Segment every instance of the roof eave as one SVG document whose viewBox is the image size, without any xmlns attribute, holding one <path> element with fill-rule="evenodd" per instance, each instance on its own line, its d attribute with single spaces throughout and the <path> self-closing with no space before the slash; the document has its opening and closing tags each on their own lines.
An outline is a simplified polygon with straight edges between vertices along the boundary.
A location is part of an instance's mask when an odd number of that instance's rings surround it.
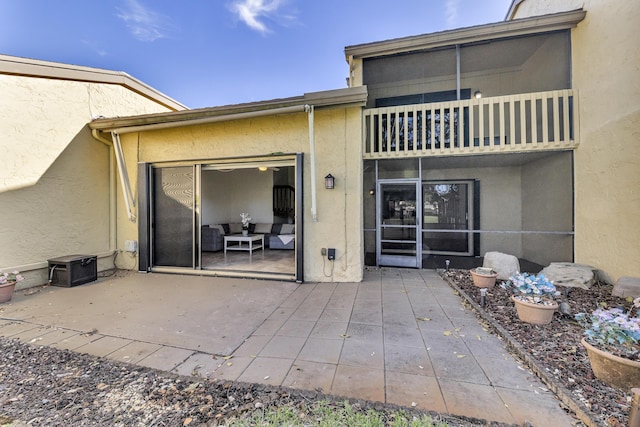
<svg viewBox="0 0 640 427">
<path fill-rule="evenodd" d="M 356 58 L 377 57 L 409 52 L 470 43 L 537 33 L 554 31 L 573 28 L 585 18 L 586 11 L 580 9 L 572 11 L 526 18 L 445 31 L 421 35 L 350 46 L 345 47 L 345 59 Z"/>
<path fill-rule="evenodd" d="M 239 104 L 182 111 L 106 119 L 99 119 L 92 121 L 89 125 L 91 129 L 109 132 L 116 129 L 121 130 L 128 128 L 135 128 L 136 130 L 153 129 L 161 125 L 165 128 L 187 126 L 199 124 L 215 118 L 217 121 L 234 120 L 241 114 L 249 115 L 253 113 L 267 115 L 271 112 L 275 115 L 284 109 L 300 106 L 311 105 L 315 108 L 328 108 L 344 106 L 358 106 L 362 107 L 366 104 L 367 96 L 367 89 L 365 85 L 357 87 L 318 92 L 306 93 L 302 96 L 270 100 L 251 103 Z"/>
<path fill-rule="evenodd" d="M 187 110 L 186 106 L 139 80 L 124 72 L 46 61 L 31 59 L 0 54 L 0 74 L 75 81 L 121 85 L 174 111 Z"/>
</svg>

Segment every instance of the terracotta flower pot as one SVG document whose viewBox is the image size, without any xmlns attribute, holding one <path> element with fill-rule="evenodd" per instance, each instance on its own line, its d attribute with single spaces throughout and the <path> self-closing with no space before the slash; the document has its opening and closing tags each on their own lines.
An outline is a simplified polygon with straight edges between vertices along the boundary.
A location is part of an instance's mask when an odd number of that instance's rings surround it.
<svg viewBox="0 0 640 427">
<path fill-rule="evenodd" d="M 13 293 L 15 288 L 16 282 L 8 282 L 8 283 L 0 285 L 0 303 L 11 301 Z"/>
<path fill-rule="evenodd" d="M 525 322 L 538 325 L 545 325 L 550 323 L 553 317 L 553 314 L 558 307 L 557 302 L 551 301 L 547 304 L 539 304 L 523 301 L 513 296 L 510 298 L 514 301 L 519 319 Z"/>
<path fill-rule="evenodd" d="M 471 269 L 470 272 L 472 276 L 474 285 L 481 288 L 491 288 L 495 285 L 498 274 L 496 273 L 491 274 L 487 274 L 477 273 L 475 269 Z"/>
<path fill-rule="evenodd" d="M 592 370 L 596 377 L 608 385 L 628 391 L 632 388 L 640 386 L 640 362 L 631 360 L 617 356 L 602 350 L 590 344 L 583 338 L 581 341 L 582 345 L 586 348 Z"/>
</svg>

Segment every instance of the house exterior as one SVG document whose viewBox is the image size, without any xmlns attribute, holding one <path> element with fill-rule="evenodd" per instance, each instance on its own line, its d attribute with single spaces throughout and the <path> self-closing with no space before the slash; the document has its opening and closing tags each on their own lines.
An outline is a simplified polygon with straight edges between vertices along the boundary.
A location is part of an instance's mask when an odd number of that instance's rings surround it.
<svg viewBox="0 0 640 427">
<path fill-rule="evenodd" d="M 1 214 L 12 229 L 1 231 L 3 240 L 20 242 L 2 252 L 2 267 L 34 272 L 32 281 L 46 282 L 46 258 L 73 253 L 98 254 L 102 269 L 115 265 L 139 271 L 249 277 L 304 281 L 360 281 L 365 266 L 396 266 L 422 268 L 476 266 L 487 251 L 502 251 L 520 257 L 524 270 L 562 261 L 590 264 L 612 283 L 622 276 L 640 277 L 640 237 L 638 185 L 640 181 L 638 46 L 633 42 L 640 11 L 630 2 L 514 0 L 503 22 L 345 47 L 349 73 L 347 88 L 254 103 L 190 110 L 125 75 L 104 71 L 1 57 L 0 89 L 7 116 L 0 126 L 17 144 L 3 143 L 17 160 L 15 170 L 3 172 L 1 203 L 19 207 Z M 246 249 L 238 228 L 242 212 L 252 215 L 249 240 L 258 250 Z M 65 121 L 55 115 L 65 108 Z"/>
<path fill-rule="evenodd" d="M 110 231 L 115 231 L 115 195 L 116 175 L 109 148 L 92 137 L 88 124 L 94 117 L 138 114 L 184 110 L 185 106 L 124 73 L 92 68 L 0 55 L 0 130 L 3 136 L 0 140 L 3 162 L 0 172 L 0 240 L 4 243 L 0 249 L 0 269 L 24 271 L 26 278 L 19 286 L 26 287 L 47 283 L 47 259 L 73 254 L 92 254 L 98 256 L 98 267 L 101 271 L 112 267 L 116 244 Z"/>
<path fill-rule="evenodd" d="M 620 276 L 640 276 L 637 214 L 640 202 L 636 194 L 640 178 L 640 148 L 638 144 L 638 99 L 637 95 L 638 45 L 630 42 L 639 20 L 638 6 L 594 0 L 583 2 L 514 1 L 504 22 L 346 47 L 345 52 L 350 71 L 349 87 L 367 86 L 369 95 L 363 118 L 363 170 L 364 230 L 365 250 L 369 264 L 420 266 L 427 264 L 445 267 L 446 259 L 460 256 L 475 257 L 490 251 L 502 251 L 542 266 L 551 262 L 572 261 L 591 265 L 601 271 L 603 279 L 615 282 Z"/>
</svg>

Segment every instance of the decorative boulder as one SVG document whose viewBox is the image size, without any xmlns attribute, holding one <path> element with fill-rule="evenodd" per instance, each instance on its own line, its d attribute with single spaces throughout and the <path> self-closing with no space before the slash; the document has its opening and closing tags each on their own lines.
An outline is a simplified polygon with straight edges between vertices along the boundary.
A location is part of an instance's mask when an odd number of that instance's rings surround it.
<svg viewBox="0 0 640 427">
<path fill-rule="evenodd" d="M 636 298 L 640 296 L 640 278 L 628 277 L 620 277 L 614 286 L 612 291 L 612 295 L 622 297 L 629 297 Z"/>
<path fill-rule="evenodd" d="M 517 257 L 499 252 L 485 252 L 483 266 L 493 269 L 498 274 L 497 279 L 504 280 L 508 280 L 512 276 L 520 271 L 520 265 Z"/>
<path fill-rule="evenodd" d="M 595 281 L 594 267 L 582 264 L 578 264 L 567 262 L 555 262 L 544 268 L 541 273 L 542 273 L 557 286 L 572 287 L 577 287 L 588 290 Z"/>
</svg>

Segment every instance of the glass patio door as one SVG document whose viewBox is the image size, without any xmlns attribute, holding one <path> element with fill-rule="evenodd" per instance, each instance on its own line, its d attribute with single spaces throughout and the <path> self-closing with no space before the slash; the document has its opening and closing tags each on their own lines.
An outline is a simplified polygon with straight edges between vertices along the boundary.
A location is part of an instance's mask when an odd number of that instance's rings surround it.
<svg viewBox="0 0 640 427">
<path fill-rule="evenodd" d="M 181 166 L 177 167 L 160 167 L 152 169 L 151 198 L 151 266 L 174 267 L 185 267 L 194 268 L 197 264 L 195 245 L 196 214 L 195 197 L 195 172 L 193 166 Z"/>
<path fill-rule="evenodd" d="M 422 255 L 420 241 L 421 193 L 419 180 L 379 180 L 377 187 L 377 205 L 378 209 L 377 222 L 377 241 L 376 247 L 377 265 L 422 268 Z"/>
<path fill-rule="evenodd" d="M 472 196 L 473 186 L 471 181 L 441 181 L 439 182 L 425 182 L 422 187 L 423 191 L 422 199 L 423 203 L 423 249 L 429 254 L 473 255 L 473 227 Z"/>
</svg>

